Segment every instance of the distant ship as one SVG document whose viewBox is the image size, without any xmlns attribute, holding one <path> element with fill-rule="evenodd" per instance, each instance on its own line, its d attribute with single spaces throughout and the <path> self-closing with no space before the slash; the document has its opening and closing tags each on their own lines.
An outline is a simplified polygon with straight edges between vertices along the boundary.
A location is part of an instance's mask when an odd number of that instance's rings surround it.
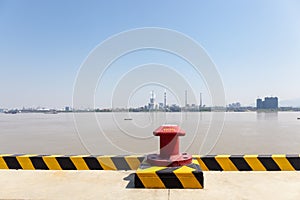
<svg viewBox="0 0 300 200">
<path fill-rule="evenodd" d="M 132 118 L 124 118 L 124 120 L 132 120 Z"/>
</svg>

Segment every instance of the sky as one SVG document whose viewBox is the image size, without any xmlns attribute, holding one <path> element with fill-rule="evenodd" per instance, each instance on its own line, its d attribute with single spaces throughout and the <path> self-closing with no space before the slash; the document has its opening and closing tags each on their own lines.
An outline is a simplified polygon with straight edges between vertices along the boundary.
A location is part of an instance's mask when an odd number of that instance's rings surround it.
<svg viewBox="0 0 300 200">
<path fill-rule="evenodd" d="M 81 65 L 93 49 L 102 42 L 111 36 L 127 30 L 146 27 L 159 27 L 175 30 L 192 38 L 202 46 L 215 64 L 223 82 L 227 103 L 239 102 L 243 105 L 255 105 L 256 97 L 279 96 L 280 106 L 300 106 L 300 95 L 299 91 L 300 81 L 300 1 L 292 0 L 210 1 L 140 1 L 136 0 L 120 1 L 64 1 L 52 0 L 47 1 L 29 0 L 25 1 L 7 0 L 0 0 L 0 108 L 44 107 L 61 108 L 72 105 L 72 99 L 74 84 Z M 190 103 L 199 103 L 199 95 L 202 91 L 204 103 L 210 105 L 211 101 L 208 90 L 201 77 L 196 77 L 186 64 L 173 56 L 163 53 L 145 51 L 119 59 L 111 69 L 111 74 L 119 75 L 110 79 L 111 75 L 99 82 L 95 96 L 95 105 L 101 107 L 109 107 L 111 102 L 109 97 L 113 89 L 124 72 L 123 65 L 128 70 L 138 64 L 153 62 L 171 65 L 189 81 L 196 95 Z M 128 101 L 131 106 L 138 106 L 147 103 L 152 89 L 156 90 L 158 101 L 162 101 L 162 95 L 165 88 L 161 86 L 148 85 L 136 91 L 129 91 L 132 95 Z M 169 103 L 181 103 L 176 100 L 176 95 L 184 96 L 184 88 L 181 94 L 170 95 Z"/>
</svg>

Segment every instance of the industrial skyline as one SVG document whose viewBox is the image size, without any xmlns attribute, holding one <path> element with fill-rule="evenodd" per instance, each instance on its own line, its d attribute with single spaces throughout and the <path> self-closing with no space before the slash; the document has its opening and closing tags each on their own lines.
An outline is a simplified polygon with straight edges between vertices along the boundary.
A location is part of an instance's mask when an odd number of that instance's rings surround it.
<svg viewBox="0 0 300 200">
<path fill-rule="evenodd" d="M 90 112 L 99 111 L 103 112 L 120 111 L 120 112 L 125 111 L 137 112 L 150 111 L 164 111 L 169 112 L 192 111 L 192 112 L 199 111 L 212 111 L 210 106 L 206 107 L 203 103 L 202 92 L 199 93 L 199 102 L 190 103 L 188 99 L 188 91 L 184 89 L 184 103 L 181 105 L 172 102 L 168 104 L 168 94 L 166 89 L 163 93 L 163 101 L 161 102 L 157 101 L 156 96 L 155 90 L 151 90 L 150 93 L 149 101 L 143 105 L 135 107 L 123 108 L 122 107 L 114 108 L 109 107 L 103 108 L 83 108 L 79 109 L 68 106 L 59 109 L 43 107 L 31 108 L 33 107 L 27 108 L 0 108 L 0 112 L 13 113 L 17 111 L 25 113 L 38 112 L 44 112 L 48 113 L 54 111 L 64 112 L 85 111 Z M 256 106 L 248 106 L 243 105 L 239 102 L 230 103 L 226 105 L 226 111 L 231 111 L 238 112 L 266 110 L 283 111 L 288 111 L 292 110 L 296 111 L 300 111 L 300 107 L 284 106 L 279 106 L 279 98 L 271 96 L 271 97 L 266 96 L 264 99 L 260 98 L 256 98 Z"/>
<path fill-rule="evenodd" d="M 186 110 L 197 110 L 201 108 L 202 108 L 202 93 L 200 93 L 200 98 L 199 103 L 200 104 L 196 103 L 189 104 L 188 99 L 188 92 L 189 91 L 185 90 L 185 101 L 184 105 L 178 105 L 174 103 L 167 104 L 167 91 L 165 90 L 163 94 L 163 102 L 160 102 L 156 101 L 156 95 L 154 90 L 153 89 L 150 93 L 149 103 L 141 107 L 143 107 L 148 110 L 164 110 L 166 111 L 179 108 L 179 107 Z"/>
</svg>

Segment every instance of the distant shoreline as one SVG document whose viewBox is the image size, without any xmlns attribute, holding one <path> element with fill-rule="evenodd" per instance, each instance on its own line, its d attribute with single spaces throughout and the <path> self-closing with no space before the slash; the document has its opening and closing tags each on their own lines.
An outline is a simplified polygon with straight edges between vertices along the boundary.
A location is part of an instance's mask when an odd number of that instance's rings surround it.
<svg viewBox="0 0 300 200">
<path fill-rule="evenodd" d="M 300 108 L 296 108 L 298 109 L 286 110 L 280 110 L 282 109 L 274 110 L 219 110 L 212 110 L 192 111 L 137 111 L 123 110 L 111 111 L 113 110 L 105 111 L 87 110 L 67 111 L 61 111 L 57 110 L 51 111 L 25 111 L 25 112 L 21 110 L 11 110 L 4 112 L 0 112 L 0 114 L 21 114 L 19 113 L 26 114 L 37 113 L 46 114 L 50 114 L 69 113 L 129 113 L 127 112 L 134 113 L 182 113 L 189 113 L 216 112 L 220 112 L 225 111 L 223 112 L 237 113 L 248 112 L 267 113 L 287 112 L 300 112 Z"/>
</svg>

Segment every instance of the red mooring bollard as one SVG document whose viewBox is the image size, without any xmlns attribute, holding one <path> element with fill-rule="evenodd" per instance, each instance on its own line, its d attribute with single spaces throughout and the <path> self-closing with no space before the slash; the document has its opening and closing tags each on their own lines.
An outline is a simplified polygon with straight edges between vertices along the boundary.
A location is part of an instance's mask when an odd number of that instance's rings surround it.
<svg viewBox="0 0 300 200">
<path fill-rule="evenodd" d="M 192 163 L 192 156 L 186 153 L 180 153 L 179 150 L 179 136 L 184 136 L 186 132 L 182 130 L 179 126 L 175 125 L 164 125 L 162 126 L 161 126 L 152 133 L 156 136 L 160 136 L 160 154 L 151 154 L 147 156 L 147 162 L 152 165 L 159 166 L 166 166 L 171 167 L 187 165 Z"/>
</svg>

